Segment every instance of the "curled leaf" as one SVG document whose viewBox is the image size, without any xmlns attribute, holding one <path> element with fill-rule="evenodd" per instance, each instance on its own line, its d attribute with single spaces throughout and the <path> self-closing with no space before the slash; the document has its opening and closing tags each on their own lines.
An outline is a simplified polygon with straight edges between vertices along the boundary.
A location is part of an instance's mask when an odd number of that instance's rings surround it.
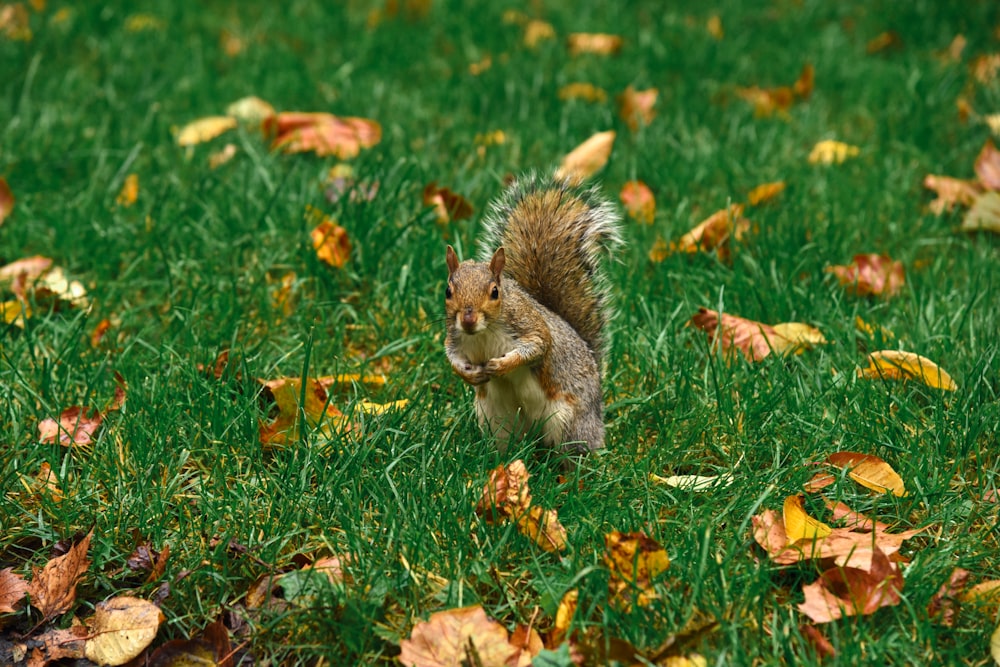
<svg viewBox="0 0 1000 667">
<path fill-rule="evenodd" d="M 677 242 L 670 245 L 670 252 L 692 253 L 716 250 L 721 260 L 728 261 L 731 254 L 731 240 L 740 241 L 750 228 L 750 221 L 743 217 L 744 206 L 740 204 L 733 204 L 728 207 L 714 213 L 680 238 Z"/>
<path fill-rule="evenodd" d="M 812 541 L 824 538 L 831 534 L 832 530 L 830 526 L 808 515 L 803 506 L 803 499 L 801 495 L 786 496 L 783 507 L 782 517 L 786 535 L 789 543 L 793 544 L 804 541 Z"/>
<path fill-rule="evenodd" d="M 237 126 L 237 120 L 229 116 L 210 116 L 193 121 L 181 128 L 177 135 L 177 143 L 181 146 L 191 146 L 209 141 L 232 129 Z"/>
<path fill-rule="evenodd" d="M 891 259 L 887 254 L 855 254 L 850 265 L 837 265 L 826 267 L 826 271 L 835 275 L 840 283 L 850 291 L 862 296 L 872 295 L 890 297 L 899 293 L 905 283 L 905 271 L 901 261 Z"/>
<path fill-rule="evenodd" d="M 593 135 L 564 157 L 555 174 L 556 179 L 567 180 L 573 183 L 579 183 L 587 179 L 603 168 L 609 159 L 616 135 L 615 131 L 605 131 Z"/>
<path fill-rule="evenodd" d="M 930 360 L 914 353 L 894 350 L 884 350 L 874 352 L 869 355 L 869 366 L 864 369 L 859 369 L 859 376 L 870 379 L 885 378 L 901 380 L 917 380 L 928 386 L 949 391 L 956 391 L 958 386 L 946 371 Z"/>
<path fill-rule="evenodd" d="M 864 487 L 880 492 L 889 492 L 898 497 L 905 496 L 906 492 L 903 480 L 892 468 L 889 464 L 877 456 L 855 452 L 838 452 L 827 456 L 827 462 L 837 467 L 847 469 L 849 477 Z"/>
</svg>

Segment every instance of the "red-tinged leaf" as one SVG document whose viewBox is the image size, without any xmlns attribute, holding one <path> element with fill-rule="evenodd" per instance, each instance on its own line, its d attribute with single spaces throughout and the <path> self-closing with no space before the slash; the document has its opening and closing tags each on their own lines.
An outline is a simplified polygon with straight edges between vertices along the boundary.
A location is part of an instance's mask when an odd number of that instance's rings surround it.
<svg viewBox="0 0 1000 667">
<path fill-rule="evenodd" d="M 982 186 L 978 181 L 958 179 L 946 176 L 934 175 L 927 175 L 924 179 L 923 184 L 925 188 L 932 190 L 937 194 L 937 198 L 930 203 L 930 208 L 933 213 L 939 215 L 946 211 L 950 211 L 956 204 L 970 207 L 983 192 Z"/>
<path fill-rule="evenodd" d="M 962 568 L 954 568 L 949 577 L 948 581 L 942 584 L 927 606 L 927 617 L 934 619 L 943 625 L 950 627 L 954 622 L 958 609 L 961 594 L 966 589 L 970 575 L 969 571 Z"/>
<path fill-rule="evenodd" d="M 14 261 L 0 268 L 0 282 L 11 282 L 25 284 L 33 283 L 53 266 L 53 259 L 41 256 L 34 256 Z"/>
<path fill-rule="evenodd" d="M 987 140 L 977 157 L 974 164 L 974 168 L 980 182 L 989 190 L 1000 190 L 1000 153 L 991 139 Z"/>
<path fill-rule="evenodd" d="M 61 413 L 58 422 L 51 418 L 46 418 L 39 423 L 39 442 L 43 444 L 52 444 L 57 442 L 65 447 L 76 446 L 87 446 L 91 444 L 97 430 L 103 422 L 104 417 L 99 411 L 79 406 L 75 406 L 66 409 Z"/>
<path fill-rule="evenodd" d="M 618 96 L 619 114 L 629 128 L 634 132 L 643 126 L 649 126 L 656 114 L 655 105 L 658 98 L 658 90 L 654 88 L 643 90 L 637 90 L 630 86 Z"/>
<path fill-rule="evenodd" d="M 690 320 L 691 324 L 707 333 L 710 341 L 720 349 L 725 356 L 737 350 L 750 362 L 759 361 L 770 355 L 777 345 L 782 345 L 787 342 L 772 326 L 725 313 L 720 314 L 716 311 L 702 307 Z M 783 342 L 779 343 L 780 338 Z"/>
<path fill-rule="evenodd" d="M 696 226 L 669 247 L 671 252 L 697 253 L 715 249 L 722 261 L 728 261 L 731 253 L 730 246 L 733 239 L 739 241 L 750 230 L 750 221 L 743 217 L 743 206 L 739 204 L 733 204 L 727 208 L 714 213 Z"/>
<path fill-rule="evenodd" d="M 656 206 L 655 197 L 649 187 L 641 181 L 628 181 L 623 185 L 619 196 L 625 208 L 627 215 L 642 224 L 652 224 L 654 219 Z"/>
<path fill-rule="evenodd" d="M 205 627 L 201 637 L 187 640 L 171 640 L 158 647 L 149 657 L 146 667 L 233 667 L 233 653 L 227 629 L 220 619 Z"/>
<path fill-rule="evenodd" d="M 840 283 L 851 292 L 863 296 L 871 295 L 889 297 L 899 294 L 905 282 L 905 271 L 901 262 L 882 254 L 859 254 L 854 256 L 851 264 L 829 266 L 824 270 L 835 275 Z"/>
<path fill-rule="evenodd" d="M 423 191 L 423 202 L 425 206 L 434 207 L 438 223 L 444 224 L 452 220 L 468 219 L 473 213 L 473 207 L 465 198 L 445 187 L 438 187 L 436 182 L 430 182 Z"/>
<path fill-rule="evenodd" d="M 5 179 L 0 176 L 0 224 L 1 226 L 12 211 L 15 203 L 15 199 Z"/>
<path fill-rule="evenodd" d="M 66 554 L 52 559 L 42 568 L 33 568 L 33 574 L 28 593 L 31 605 L 42 613 L 44 620 L 49 620 L 69 610 L 76 600 L 76 585 L 91 564 L 87 556 L 93 532 L 93 530 L 72 546 Z"/>
<path fill-rule="evenodd" d="M 508 661 L 520 655 L 520 649 L 509 642 L 508 632 L 504 626 L 488 617 L 479 605 L 470 607 L 438 612 L 431 615 L 427 621 L 419 622 L 413 627 L 410 637 L 401 641 L 399 660 L 405 667 L 457 667 L 468 664 L 480 667 L 507 667 Z"/>
<path fill-rule="evenodd" d="M 832 521 L 842 524 L 844 527 L 853 531 L 864 532 L 869 532 L 876 531 L 885 532 L 889 530 L 889 526 L 882 522 L 876 521 L 863 514 L 852 509 L 841 501 L 837 501 L 825 500 L 824 503 L 831 513 Z"/>
<path fill-rule="evenodd" d="M 266 132 L 275 136 L 271 148 L 288 153 L 307 152 L 314 152 L 319 156 L 334 156 L 340 159 L 356 157 L 362 149 L 370 148 L 380 142 L 382 131 L 380 124 L 373 120 L 354 117 L 339 117 L 332 114 L 320 112 L 282 112 L 265 119 L 264 128 Z"/>
<path fill-rule="evenodd" d="M 869 568 L 837 567 L 825 571 L 817 581 L 802 588 L 806 599 L 797 608 L 815 623 L 830 622 L 846 616 L 869 615 L 883 607 L 897 605 L 901 601 L 900 592 L 903 587 L 903 578 L 897 563 L 892 563 L 882 550 L 875 549 Z"/>
<path fill-rule="evenodd" d="M 15 607 L 25 596 L 28 590 L 29 586 L 24 578 L 13 572 L 12 568 L 0 569 L 0 614 L 7 613 L 12 613 L 16 611 Z"/>
<path fill-rule="evenodd" d="M 832 644 L 821 631 L 816 626 L 807 624 L 800 625 L 800 631 L 813 647 L 819 657 L 836 657 L 836 651 Z"/>
</svg>

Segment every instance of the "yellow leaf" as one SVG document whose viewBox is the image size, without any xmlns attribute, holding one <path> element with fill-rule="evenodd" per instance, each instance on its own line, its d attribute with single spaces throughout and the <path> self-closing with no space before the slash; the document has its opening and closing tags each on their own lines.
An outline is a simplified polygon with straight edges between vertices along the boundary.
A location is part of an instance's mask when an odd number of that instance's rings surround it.
<svg viewBox="0 0 1000 667">
<path fill-rule="evenodd" d="M 603 33 L 573 33 L 567 37 L 567 47 L 571 55 L 575 56 L 586 53 L 601 55 L 614 55 L 620 51 L 623 41 L 621 37 L 616 35 Z"/>
<path fill-rule="evenodd" d="M 161 30 L 165 27 L 164 22 L 154 15 L 141 13 L 131 15 L 126 18 L 124 25 L 126 31 L 131 32 L 156 31 Z"/>
<path fill-rule="evenodd" d="M 868 379 L 887 378 L 904 380 L 909 379 L 915 379 L 931 387 L 951 391 L 955 391 L 959 388 L 948 373 L 926 358 L 911 352 L 891 350 L 875 351 L 869 355 L 869 367 L 864 369 L 859 369 L 859 375 Z"/>
<path fill-rule="evenodd" d="M 370 415 L 380 415 L 395 410 L 404 408 L 409 403 L 408 399 L 403 399 L 385 403 L 376 403 L 364 399 L 357 403 L 357 408 L 364 413 Z"/>
<path fill-rule="evenodd" d="M 666 552 L 657 541 L 640 532 L 626 533 L 613 531 L 605 536 L 606 551 L 604 557 L 605 566 L 610 570 L 609 587 L 610 597 L 622 607 L 629 607 L 632 594 L 636 594 L 636 602 L 641 606 L 645 606 L 658 597 L 653 585 L 658 577 L 668 568 L 670 560 Z"/>
<path fill-rule="evenodd" d="M 165 618 L 156 605 L 146 600 L 130 597 L 120 596 L 98 603 L 93 617 L 89 624 L 91 633 L 85 643 L 85 655 L 88 660 L 103 665 L 123 665 L 140 655 L 156 636 L 159 625 Z"/>
<path fill-rule="evenodd" d="M 733 482 L 734 478 L 733 473 L 727 473 L 720 475 L 703 476 L 701 475 L 678 475 L 667 477 L 660 476 L 650 472 L 650 478 L 652 481 L 676 488 L 696 492 L 704 491 L 727 487 Z"/>
<path fill-rule="evenodd" d="M 578 604 L 579 594 L 577 589 L 569 589 L 562 597 L 558 606 L 552 631 L 550 637 L 550 644 L 554 646 L 560 645 L 566 637 Z"/>
<path fill-rule="evenodd" d="M 894 339 L 895 337 L 894 332 L 879 325 L 873 325 L 868 323 L 859 316 L 856 316 L 855 321 L 855 328 L 860 332 L 865 334 L 870 338 L 874 338 L 877 332 L 884 339 Z"/>
<path fill-rule="evenodd" d="M 345 265 L 350 255 L 351 244 L 346 230 L 329 219 L 325 219 L 310 233 L 312 243 L 319 259 L 332 267 L 339 268 Z"/>
<path fill-rule="evenodd" d="M 0 35 L 13 41 L 30 41 L 33 35 L 30 26 L 29 15 L 25 6 L 21 3 L 11 3 L 0 5 Z"/>
<path fill-rule="evenodd" d="M 546 509 L 532 505 L 528 511 L 517 516 L 517 525 L 519 532 L 533 541 L 536 545 L 549 552 L 557 552 L 564 551 L 567 547 L 567 531 L 560 523 L 555 510 Z"/>
<path fill-rule="evenodd" d="M 858 156 L 860 148 L 842 142 L 831 140 L 825 140 L 816 144 L 812 150 L 808 159 L 811 164 L 839 164 L 844 162 L 850 157 Z"/>
<path fill-rule="evenodd" d="M 969 210 L 964 217 L 960 228 L 964 231 L 989 231 L 995 233 L 1000 233 L 1000 193 L 993 191 L 988 191 L 976 197 Z"/>
<path fill-rule="evenodd" d="M 783 181 L 765 183 L 757 186 L 748 193 L 748 203 L 752 206 L 758 205 L 777 197 L 786 187 Z"/>
<path fill-rule="evenodd" d="M 237 126 L 237 119 L 229 116 L 210 116 L 193 121 L 179 130 L 177 137 L 177 143 L 181 146 L 190 146 L 209 141 Z"/>
<path fill-rule="evenodd" d="M 530 20 L 525 26 L 523 41 L 526 46 L 530 48 L 536 48 L 541 41 L 555 38 L 555 32 L 552 25 L 542 20 Z"/>
<path fill-rule="evenodd" d="M 130 207 L 136 202 L 139 192 L 139 182 L 138 175 L 133 173 L 127 176 L 117 197 L 116 203 L 124 207 Z"/>
<path fill-rule="evenodd" d="M 818 540 L 827 537 L 832 531 L 830 526 L 808 515 L 804 508 L 801 494 L 786 497 L 783 507 L 783 522 L 788 541 L 793 544 L 802 540 Z"/>
<path fill-rule="evenodd" d="M 807 324 L 795 322 L 774 324 L 772 328 L 780 335 L 771 342 L 773 350 L 780 353 L 793 352 L 798 355 L 817 345 L 826 344 L 827 340 L 818 329 Z"/>
<path fill-rule="evenodd" d="M 578 99 L 590 102 L 596 102 L 601 103 L 607 101 L 607 95 L 606 91 L 589 83 L 578 82 L 565 85 L 558 92 L 559 99 L 565 100 Z"/>
<path fill-rule="evenodd" d="M 907 496 L 903 480 L 893 469 L 890 465 L 877 456 L 854 452 L 837 452 L 827 457 L 827 461 L 834 466 L 847 470 L 849 477 L 862 486 L 883 493 L 887 491 L 898 497 Z"/>
<path fill-rule="evenodd" d="M 259 97 L 253 96 L 249 96 L 240 99 L 230 104 L 226 110 L 226 115 L 247 123 L 261 123 L 267 118 L 275 115 L 276 111 L 272 105 Z"/>
<path fill-rule="evenodd" d="M 724 31 L 720 15 L 714 14 L 706 21 L 706 29 L 713 38 L 720 41 L 724 36 Z"/>
<path fill-rule="evenodd" d="M 564 157 L 554 176 L 558 179 L 564 179 L 574 183 L 579 183 L 587 179 L 603 168 L 609 159 L 616 135 L 615 131 L 605 131 L 593 135 Z"/>
</svg>

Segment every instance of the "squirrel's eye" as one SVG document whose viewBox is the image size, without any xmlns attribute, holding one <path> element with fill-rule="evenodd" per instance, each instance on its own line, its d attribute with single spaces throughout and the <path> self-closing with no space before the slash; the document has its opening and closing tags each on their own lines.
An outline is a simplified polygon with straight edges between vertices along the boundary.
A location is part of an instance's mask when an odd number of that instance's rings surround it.
<svg viewBox="0 0 1000 667">
<path fill-rule="evenodd" d="M 499 297 L 499 290 L 498 286 L 494 284 L 492 287 L 490 294 L 490 298 L 493 300 L 497 300 Z"/>
<path fill-rule="evenodd" d="M 446 288 L 446 292 L 445 293 L 446 299 L 451 299 L 453 295 L 452 287 L 449 284 Z"/>
</svg>

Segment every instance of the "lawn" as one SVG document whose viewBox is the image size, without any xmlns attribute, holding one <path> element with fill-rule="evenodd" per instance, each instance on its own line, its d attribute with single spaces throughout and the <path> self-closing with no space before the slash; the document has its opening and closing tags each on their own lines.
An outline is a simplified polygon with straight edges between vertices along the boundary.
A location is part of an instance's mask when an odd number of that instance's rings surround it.
<svg viewBox="0 0 1000 667">
<path fill-rule="evenodd" d="M 40 255 L 53 263 L 45 271 L 0 270 L 4 320 L 0 353 L 0 663 L 55 664 L 82 664 L 101 631 L 73 629 L 115 596 L 154 602 L 163 613 L 136 664 L 189 664 L 392 665 L 431 614 L 478 605 L 507 632 L 530 623 L 547 645 L 534 664 L 569 665 L 567 640 L 589 664 L 988 664 L 999 605 L 982 589 L 1000 577 L 1000 225 L 995 201 L 990 230 L 962 231 L 970 200 L 938 211 L 923 180 L 931 174 L 967 180 L 984 209 L 995 195 L 981 161 L 1000 128 L 1000 6 L 994 1 L 723 1 L 703 7 L 681 3 L 363 1 L 264 3 L 59 3 L 0 4 L 0 172 L 15 202 L 0 206 L 0 265 Z M 622 210 L 626 246 L 608 266 L 616 307 L 604 381 L 607 445 L 570 474 L 528 439 L 501 455 L 475 423 L 471 390 L 452 372 L 444 353 L 445 246 L 474 255 L 481 216 L 511 174 L 551 170 L 590 136 L 614 130 L 614 147 L 591 181 Z M 821 623 L 802 611 L 805 584 L 848 573 L 817 557 L 782 565 L 754 539 L 754 527 L 799 494 L 810 517 L 845 531 L 835 500 L 884 524 L 888 533 L 911 531 L 855 616 Z M 242 120 L 218 136 L 180 145 L 184 127 L 255 95 L 280 112 L 323 112 L 375 121 L 381 134 L 350 156 L 290 151 L 275 143 L 274 122 Z M 567 537 L 562 549 L 546 549 L 516 524 L 475 510 L 492 471 L 519 460 L 526 466 L 533 506 L 555 510 Z M 763 323 L 806 322 L 827 341 L 797 352 L 746 358 L 690 323 L 701 307 Z M 895 294 L 859 294 L 830 270 L 869 252 L 900 262 L 906 278 Z M 944 368 L 958 388 L 864 372 L 875 350 L 909 351 Z M 906 492 L 872 491 L 826 460 L 837 452 L 865 453 L 897 472 Z M 720 249 L 677 247 L 692 227 L 736 203 L 749 223 Z M 619 193 L 632 180 L 647 184 L 656 201 L 651 221 L 624 212 Z M 572 33 L 607 33 L 622 38 L 613 53 L 574 53 Z M 43 566 L 67 554 L 79 568 L 40 599 Z M 632 561 L 649 577 L 621 575 L 611 545 L 630 538 L 643 545 Z M 841 163 L 809 160 L 815 145 L 830 139 L 853 151 Z M 324 262 L 310 234 L 323 221 L 342 245 Z M 646 115 L 621 109 L 628 88 L 657 95 Z M 665 483 L 680 474 L 712 477 L 701 489 Z M 780 195 L 752 205 L 754 187 L 781 182 Z M 556 616 L 570 590 L 579 600 L 567 627 Z M 445 213 L 426 197 L 431 183 L 445 189 Z M 833 485 L 806 493 L 816 472 L 831 472 Z"/>
</svg>

